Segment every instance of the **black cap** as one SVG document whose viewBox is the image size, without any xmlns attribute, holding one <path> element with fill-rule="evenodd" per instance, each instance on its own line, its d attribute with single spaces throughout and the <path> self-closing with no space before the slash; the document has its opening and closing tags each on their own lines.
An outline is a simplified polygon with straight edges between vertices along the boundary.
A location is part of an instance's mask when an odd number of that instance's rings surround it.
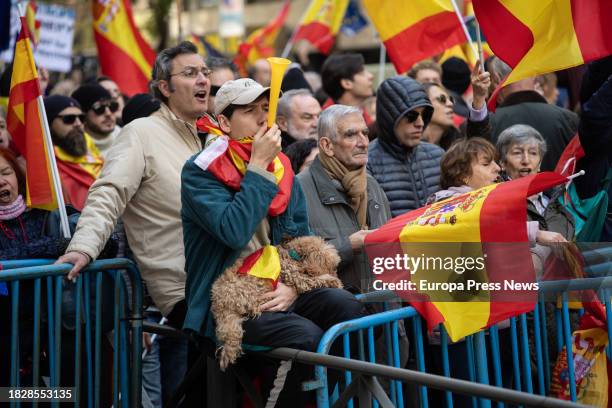
<svg viewBox="0 0 612 408">
<path fill-rule="evenodd" d="M 122 118 L 124 126 L 136 119 L 144 117 L 147 117 L 159 109 L 161 105 L 160 101 L 155 98 L 152 95 L 145 93 L 136 94 L 131 98 L 129 99 L 122 112 Z"/>
<path fill-rule="evenodd" d="M 455 92 L 460 95 L 461 95 L 469 88 L 471 71 L 467 63 L 461 59 L 456 57 L 451 57 L 442 64 L 442 83 L 446 88 Z"/>
<path fill-rule="evenodd" d="M 81 86 L 76 90 L 75 90 L 71 96 L 78 101 L 81 105 L 84 112 L 86 112 L 91 109 L 92 105 L 101 100 L 108 100 L 113 99 L 111 95 L 106 89 L 101 86 L 97 84 L 93 84 L 89 83 Z"/>
<path fill-rule="evenodd" d="M 54 96 L 44 97 L 44 104 L 48 122 L 50 127 L 55 118 L 65 109 L 69 107 L 76 107 L 81 109 L 80 103 L 73 98 L 61 95 L 52 95 Z"/>
</svg>

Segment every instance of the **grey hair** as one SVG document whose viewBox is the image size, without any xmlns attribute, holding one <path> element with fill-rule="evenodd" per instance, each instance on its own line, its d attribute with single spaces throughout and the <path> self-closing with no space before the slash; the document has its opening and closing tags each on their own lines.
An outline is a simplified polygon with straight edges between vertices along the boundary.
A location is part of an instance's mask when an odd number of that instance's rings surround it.
<svg viewBox="0 0 612 408">
<path fill-rule="evenodd" d="M 541 158 L 543 158 L 547 150 L 547 146 L 546 142 L 540 133 L 534 128 L 528 125 L 522 124 L 517 124 L 507 128 L 500 133 L 496 144 L 496 148 L 499 155 L 500 160 L 504 161 L 506 156 L 510 150 L 512 146 L 525 144 L 536 143 Z"/>
<path fill-rule="evenodd" d="M 282 116 L 288 120 L 290 116 L 291 108 L 291 102 L 294 97 L 299 96 L 313 96 L 311 92 L 305 88 L 300 89 L 293 89 L 283 93 L 281 97 L 278 102 L 277 113 L 278 116 Z"/>
<path fill-rule="evenodd" d="M 511 73 L 512 69 L 511 67 L 499 58 L 498 57 L 494 57 L 490 65 L 491 69 L 499 76 L 500 80 L 505 78 Z"/>
<path fill-rule="evenodd" d="M 337 122 L 340 118 L 350 114 L 362 114 L 361 110 L 355 107 L 351 106 L 337 104 L 329 107 L 322 112 L 319 118 L 317 133 L 318 131 L 319 141 L 322 137 L 326 137 L 335 142 L 337 135 L 337 131 L 336 126 Z"/>
<path fill-rule="evenodd" d="M 184 54 L 199 54 L 196 47 L 192 42 L 184 41 L 177 46 L 164 49 L 157 56 L 152 71 L 152 79 L 149 84 L 150 90 L 154 97 L 162 102 L 167 103 L 167 98 L 162 93 L 159 88 L 160 81 L 164 80 L 168 81 L 170 90 L 173 91 L 174 89 L 170 82 L 172 66 L 172 61 L 178 56 Z"/>
</svg>

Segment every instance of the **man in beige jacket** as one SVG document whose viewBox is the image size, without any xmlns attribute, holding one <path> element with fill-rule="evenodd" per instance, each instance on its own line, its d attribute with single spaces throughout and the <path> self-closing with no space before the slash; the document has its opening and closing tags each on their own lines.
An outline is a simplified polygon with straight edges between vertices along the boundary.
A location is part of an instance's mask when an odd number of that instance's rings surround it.
<svg viewBox="0 0 612 408">
<path fill-rule="evenodd" d="M 193 44 L 185 42 L 158 53 L 153 72 L 152 91 L 162 103 L 161 108 L 151 116 L 135 120 L 124 128 L 107 154 L 105 164 L 100 177 L 92 186 L 73 238 L 65 254 L 58 259 L 58 263 L 70 263 L 74 265 L 68 276 L 73 279 L 86 265 L 97 257 L 111 234 L 118 218 L 122 216 L 130 246 L 153 301 L 172 326 L 181 329 L 186 308 L 184 298 L 185 281 L 183 237 L 181 219 L 180 175 L 184 163 L 202 148 L 195 125 L 196 119 L 206 112 L 210 87 L 209 70 Z"/>
</svg>

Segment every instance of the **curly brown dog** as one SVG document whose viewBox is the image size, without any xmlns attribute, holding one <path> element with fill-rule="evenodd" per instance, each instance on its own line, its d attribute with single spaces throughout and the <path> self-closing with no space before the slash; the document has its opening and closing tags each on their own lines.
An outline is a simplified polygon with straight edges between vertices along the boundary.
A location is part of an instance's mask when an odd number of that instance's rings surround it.
<svg viewBox="0 0 612 408">
<path fill-rule="evenodd" d="M 220 367 L 224 370 L 229 364 L 233 364 L 242 353 L 241 345 L 243 334 L 242 322 L 250 318 L 255 318 L 261 314 L 260 307 L 264 302 L 258 300 L 264 294 L 272 290 L 272 282 L 268 279 L 262 279 L 249 275 L 239 274 L 238 270 L 242 265 L 244 258 L 240 258 L 220 275 L 213 285 L 211 297 L 212 303 L 212 310 L 216 323 L 216 335 L 220 345 L 218 356 Z M 278 246 L 281 268 L 279 280 L 295 289 L 298 295 L 317 288 L 342 288 L 341 282 L 336 275 L 336 270 L 340 260 L 335 248 L 319 237 L 309 236 L 290 240 Z"/>
</svg>

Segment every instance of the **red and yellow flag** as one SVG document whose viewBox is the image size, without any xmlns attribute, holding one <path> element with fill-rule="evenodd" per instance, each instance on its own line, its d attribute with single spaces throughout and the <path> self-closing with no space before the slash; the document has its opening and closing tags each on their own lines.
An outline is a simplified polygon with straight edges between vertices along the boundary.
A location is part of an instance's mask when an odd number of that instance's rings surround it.
<svg viewBox="0 0 612 408">
<path fill-rule="evenodd" d="M 48 159 L 48 152 L 51 147 L 47 145 L 43 132 L 42 123 L 42 118 L 37 99 L 41 94 L 36 66 L 33 55 L 30 35 L 25 17 L 21 17 L 21 30 L 16 42 L 8 105 L 7 125 L 16 147 L 26 160 L 27 189 L 26 200 L 28 207 L 52 210 L 58 208 L 54 185 L 52 180 L 50 163 Z"/>
<path fill-rule="evenodd" d="M 527 240 L 527 218 L 526 203 L 527 197 L 566 181 L 566 178 L 554 173 L 541 173 L 508 182 L 489 186 L 438 202 L 395 218 L 366 237 L 366 248 L 375 278 L 397 286 L 387 288 L 394 289 L 424 317 L 430 330 L 442 322 L 453 341 L 481 330 L 507 318 L 533 309 L 537 295 L 534 271 Z M 405 264 L 393 264 L 394 259 L 405 260 Z M 414 287 L 406 286 L 405 281 L 411 281 Z M 375 284 L 375 289 L 381 289 L 383 284 Z M 384 263 L 384 270 L 379 270 Z"/>
<path fill-rule="evenodd" d="M 37 45 L 40 37 L 40 33 L 41 21 L 36 19 L 37 5 L 35 1 L 31 0 L 27 2 L 25 17 L 31 37 L 31 41 L 34 47 Z"/>
<path fill-rule="evenodd" d="M 341 27 L 350 0 L 312 0 L 298 28 L 294 37 L 294 41 L 303 40 L 307 40 L 322 53 L 328 54 L 334 45 L 336 36 Z"/>
<path fill-rule="evenodd" d="M 98 51 L 98 55 L 102 74 L 107 76 L 117 83 L 122 92 L 131 95 L 148 91 L 148 83 L 151 78 L 152 67 L 155 60 L 155 53 L 142 37 L 134 22 L 130 2 L 126 0 L 93 0 L 92 6 L 94 34 Z"/>
<path fill-rule="evenodd" d="M 233 61 L 245 76 L 247 64 L 252 64 L 258 59 L 270 57 L 275 55 L 275 45 L 276 39 L 287 18 L 289 12 L 290 2 L 286 1 L 277 16 L 267 25 L 254 31 L 248 37 L 244 42 L 239 45 L 238 49 L 238 53 Z"/>
<path fill-rule="evenodd" d="M 239 191 L 242 180 L 247 171 L 248 163 L 250 159 L 253 139 L 244 139 L 240 141 L 230 139 L 226 136 L 219 136 L 212 141 L 195 160 L 195 164 L 205 171 L 209 171 L 221 182 L 235 191 Z M 275 176 L 278 192 L 269 207 L 268 214 L 273 217 L 284 213 L 290 200 L 294 178 L 294 174 L 288 157 L 281 152 L 276 157 L 266 169 Z"/>
<path fill-rule="evenodd" d="M 612 20 L 612 3 L 608 0 L 543 0 L 532 2 L 505 0 L 473 0 L 475 13 L 493 53 L 514 69 L 504 84 L 512 83 L 528 77 L 576 66 L 612 54 L 612 30 L 606 27 Z"/>
<path fill-rule="evenodd" d="M 413 0 L 409 1 L 391 0 L 384 1 L 372 0 L 364 0 L 364 5 L 378 33 L 386 48 L 390 59 L 399 74 L 405 72 L 415 63 L 444 51 L 453 46 L 467 41 L 460 22 L 453 8 L 451 0 Z"/>
<path fill-rule="evenodd" d="M 246 274 L 265 279 L 269 279 L 272 283 L 273 288 L 276 289 L 281 270 L 280 256 L 276 247 L 271 245 L 267 245 L 254 252 L 245 258 L 242 265 L 238 270 L 238 274 Z"/>
</svg>

